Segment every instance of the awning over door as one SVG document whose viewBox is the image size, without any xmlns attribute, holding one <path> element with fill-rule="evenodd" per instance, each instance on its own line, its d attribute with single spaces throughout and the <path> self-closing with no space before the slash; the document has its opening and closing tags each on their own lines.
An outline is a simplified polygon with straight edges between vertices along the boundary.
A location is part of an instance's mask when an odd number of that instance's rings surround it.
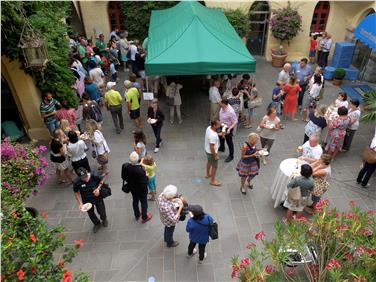
<svg viewBox="0 0 376 282">
<path fill-rule="evenodd" d="M 151 17 L 148 38 L 148 52 L 145 66 L 147 75 L 186 75 L 209 74 L 244 73 L 250 73 L 255 72 L 256 62 L 222 11 L 218 9 L 207 8 L 197 2 L 183 1 L 173 7 L 165 10 L 153 11 Z"/>
<path fill-rule="evenodd" d="M 355 37 L 367 45 L 374 51 L 376 51 L 376 13 L 374 13 L 369 15 L 363 19 L 355 30 L 354 33 Z"/>
</svg>

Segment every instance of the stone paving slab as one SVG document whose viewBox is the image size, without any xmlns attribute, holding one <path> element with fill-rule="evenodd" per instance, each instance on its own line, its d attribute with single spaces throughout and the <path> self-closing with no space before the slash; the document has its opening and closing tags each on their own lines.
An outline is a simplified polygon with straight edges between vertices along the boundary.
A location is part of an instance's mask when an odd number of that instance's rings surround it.
<svg viewBox="0 0 376 282">
<path fill-rule="evenodd" d="M 93 281 L 146 281 L 148 276 L 153 276 L 159 281 L 230 281 L 230 259 L 234 254 L 246 255 L 245 245 L 254 240 L 254 235 L 263 228 L 269 239 L 273 234 L 273 222 L 284 217 L 285 211 L 280 208 L 274 209 L 269 189 L 280 162 L 284 159 L 296 156 L 295 149 L 302 142 L 304 134 L 304 122 L 286 122 L 286 129 L 278 132 L 267 165 L 261 167 L 259 176 L 254 179 L 254 188 L 244 196 L 239 192 L 240 180 L 235 170 L 240 154 L 240 146 L 250 132 L 254 131 L 256 126 L 249 130 L 240 127 L 235 138 L 235 160 L 227 164 L 223 162 L 227 154 L 220 154 L 218 177 L 223 184 L 221 188 L 214 188 L 204 179 L 206 158 L 203 149 L 205 129 L 208 125 L 208 111 L 209 107 L 207 94 L 198 92 L 200 85 L 185 85 L 182 93 L 183 103 L 182 108 L 185 118 L 182 125 L 166 123 L 162 130 L 163 146 L 158 154 L 152 153 L 154 138 L 152 131 L 145 121 L 145 103 L 142 109 L 142 120 L 148 140 L 147 150 L 157 160 L 157 191 L 160 192 L 166 184 L 175 184 L 190 202 L 203 205 L 204 209 L 218 221 L 220 230 L 220 238 L 207 244 L 207 258 L 202 266 L 197 264 L 197 257 L 186 259 L 188 239 L 185 229 L 185 223 L 179 223 L 176 228 L 175 239 L 181 242 L 175 249 L 168 249 L 163 246 L 163 227 L 160 221 L 155 203 L 149 202 L 149 209 L 154 215 L 153 219 L 144 225 L 134 221 L 130 195 L 124 194 L 121 190 L 120 170 L 122 163 L 127 160 L 133 144 L 131 131 L 133 126 L 129 117 L 125 115 L 125 130 L 119 135 L 115 134 L 110 115 L 104 111 L 104 134 L 111 149 L 109 183 L 114 194 L 105 200 L 109 223 L 108 229 L 103 228 L 96 234 L 91 233 L 92 225 L 87 215 L 78 210 L 71 187 L 67 185 L 58 185 L 53 176 L 40 191 L 39 196 L 30 198 L 29 205 L 48 212 L 50 225 L 61 224 L 65 226 L 66 244 L 73 244 L 74 239 L 83 239 L 85 244 L 71 265 L 72 269 L 86 271 Z M 351 151 L 345 154 L 339 154 L 333 165 L 333 180 L 326 195 L 336 207 L 342 210 L 348 209 L 350 199 L 355 199 L 363 209 L 376 209 L 376 194 L 361 188 L 354 183 L 361 162 L 360 153 L 363 147 L 370 141 L 374 131 L 374 124 L 362 124 L 356 134 Z M 264 100 L 264 107 L 255 109 L 257 122 L 261 119 L 268 104 L 278 71 L 262 58 L 257 57 L 257 87 Z M 325 103 L 333 101 L 339 89 L 328 82 L 325 86 Z M 162 101 L 162 108 L 168 116 L 167 108 Z M 375 177 L 369 183 L 375 188 Z M 123 93 L 122 83 L 118 83 L 119 90 Z M 120 79 L 124 80 L 124 73 L 120 72 Z"/>
</svg>

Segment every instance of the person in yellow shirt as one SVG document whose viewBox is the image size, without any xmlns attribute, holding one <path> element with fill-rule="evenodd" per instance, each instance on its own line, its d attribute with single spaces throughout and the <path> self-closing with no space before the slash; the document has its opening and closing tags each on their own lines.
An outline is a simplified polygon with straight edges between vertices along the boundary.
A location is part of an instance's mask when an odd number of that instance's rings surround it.
<svg viewBox="0 0 376 282">
<path fill-rule="evenodd" d="M 119 92 L 114 89 L 116 84 L 116 82 L 108 82 L 107 85 L 107 90 L 108 90 L 105 94 L 105 104 L 107 108 L 111 113 L 111 114 L 117 134 L 120 134 L 122 129 L 124 129 L 124 124 L 122 112 L 122 98 Z"/>
<path fill-rule="evenodd" d="M 151 201 L 155 201 L 156 189 L 155 171 L 156 167 L 156 163 L 152 157 L 150 156 L 144 156 L 146 157 L 142 158 L 140 163 L 143 167 L 145 170 L 149 180 L 148 185 L 149 194 L 152 196 L 148 199 Z"/>
<path fill-rule="evenodd" d="M 141 128 L 140 109 L 139 96 L 140 94 L 137 88 L 133 86 L 132 82 L 128 80 L 124 80 L 125 92 L 125 99 L 128 107 L 128 111 L 131 119 L 134 120 L 135 125 L 137 128 Z"/>
</svg>

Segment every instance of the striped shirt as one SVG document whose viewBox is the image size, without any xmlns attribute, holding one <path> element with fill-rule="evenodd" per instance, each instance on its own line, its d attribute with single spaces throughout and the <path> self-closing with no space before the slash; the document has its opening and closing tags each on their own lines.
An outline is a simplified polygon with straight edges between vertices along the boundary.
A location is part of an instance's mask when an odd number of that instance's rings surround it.
<svg viewBox="0 0 376 282">
<path fill-rule="evenodd" d="M 41 102 L 40 107 L 40 113 L 43 114 L 48 114 L 54 112 L 56 109 L 56 105 L 58 102 L 56 99 L 52 98 L 52 100 L 47 104 L 43 101 Z M 50 122 L 56 120 L 56 116 L 54 115 L 52 115 L 45 118 L 44 117 L 44 122 Z"/>
</svg>

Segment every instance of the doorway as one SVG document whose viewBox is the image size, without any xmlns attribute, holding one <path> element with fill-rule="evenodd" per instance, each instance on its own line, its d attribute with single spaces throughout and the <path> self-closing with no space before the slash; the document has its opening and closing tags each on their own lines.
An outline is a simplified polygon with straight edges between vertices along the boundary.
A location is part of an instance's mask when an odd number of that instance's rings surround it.
<svg viewBox="0 0 376 282">
<path fill-rule="evenodd" d="M 264 55 L 267 35 L 268 25 L 268 21 L 270 14 L 270 10 L 268 2 L 264 1 L 257 1 L 252 4 L 249 13 L 249 20 L 250 30 L 248 34 L 247 43 L 247 47 L 251 54 L 256 55 Z"/>
</svg>

